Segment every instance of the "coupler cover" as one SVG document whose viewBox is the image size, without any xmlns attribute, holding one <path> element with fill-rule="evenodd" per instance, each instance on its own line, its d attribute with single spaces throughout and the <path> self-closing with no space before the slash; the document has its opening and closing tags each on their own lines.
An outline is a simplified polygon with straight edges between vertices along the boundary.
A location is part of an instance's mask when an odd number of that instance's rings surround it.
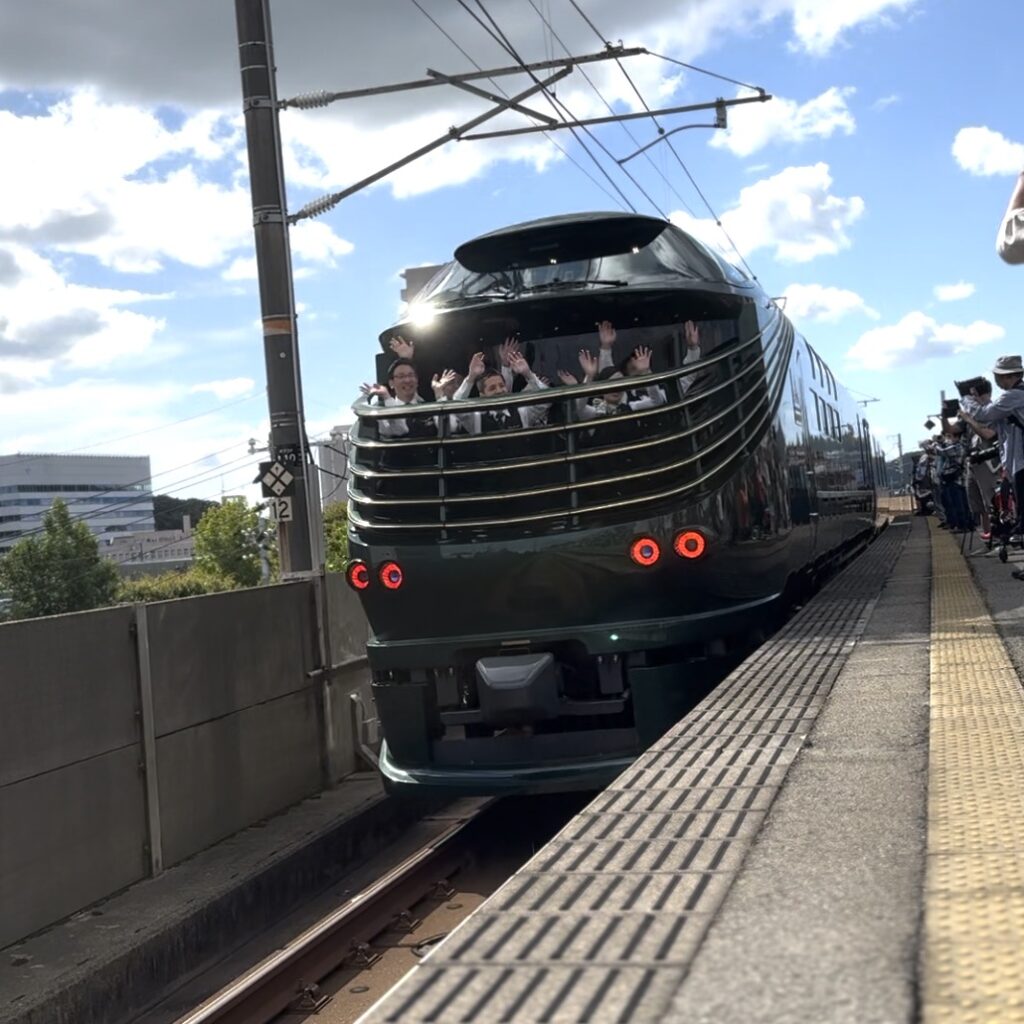
<svg viewBox="0 0 1024 1024">
<path fill-rule="evenodd" d="M 542 719 L 556 718 L 559 713 L 560 672 L 552 654 L 546 653 L 481 658 L 476 663 L 479 706 L 484 719 L 488 724 L 520 724 Z"/>
</svg>

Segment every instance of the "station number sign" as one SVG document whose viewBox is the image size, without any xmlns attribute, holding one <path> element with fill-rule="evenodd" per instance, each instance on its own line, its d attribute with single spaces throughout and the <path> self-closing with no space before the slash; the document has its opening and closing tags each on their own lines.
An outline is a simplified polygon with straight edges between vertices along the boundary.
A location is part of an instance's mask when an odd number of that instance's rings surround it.
<svg viewBox="0 0 1024 1024">
<path fill-rule="evenodd" d="M 294 520 L 293 503 L 293 497 L 272 497 L 268 503 L 270 513 L 273 519 L 278 522 L 290 522 Z"/>
</svg>

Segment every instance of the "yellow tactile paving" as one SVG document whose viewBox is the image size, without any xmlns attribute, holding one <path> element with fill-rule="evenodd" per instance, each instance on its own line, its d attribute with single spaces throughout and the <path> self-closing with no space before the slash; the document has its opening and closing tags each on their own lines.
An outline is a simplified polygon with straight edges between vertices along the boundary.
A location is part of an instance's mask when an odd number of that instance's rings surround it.
<svg viewBox="0 0 1024 1024">
<path fill-rule="evenodd" d="M 932 526 L 932 595 L 928 827 L 922 1020 L 929 1024 L 1024 1024 L 1024 691 L 987 608 L 953 539 Z"/>
</svg>

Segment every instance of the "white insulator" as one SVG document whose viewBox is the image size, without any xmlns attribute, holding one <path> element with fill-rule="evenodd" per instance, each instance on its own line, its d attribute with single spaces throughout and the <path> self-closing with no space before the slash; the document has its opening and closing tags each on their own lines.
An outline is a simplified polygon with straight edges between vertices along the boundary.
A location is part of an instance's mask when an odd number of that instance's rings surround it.
<svg viewBox="0 0 1024 1024">
<path fill-rule="evenodd" d="M 303 206 L 291 219 L 295 221 L 318 216 L 326 212 L 334 207 L 338 201 L 333 195 L 325 195 Z"/>
<path fill-rule="evenodd" d="M 300 94 L 285 101 L 285 106 L 303 109 L 312 109 L 327 106 L 332 100 L 332 94 L 324 90 Z"/>
</svg>

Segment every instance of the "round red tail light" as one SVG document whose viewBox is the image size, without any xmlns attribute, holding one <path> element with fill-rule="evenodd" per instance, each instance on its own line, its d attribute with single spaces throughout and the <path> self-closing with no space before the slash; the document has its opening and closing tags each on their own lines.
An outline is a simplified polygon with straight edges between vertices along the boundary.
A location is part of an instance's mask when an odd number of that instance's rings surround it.
<svg viewBox="0 0 1024 1024">
<path fill-rule="evenodd" d="M 659 560 L 661 553 L 660 545 L 651 537 L 642 537 L 633 542 L 630 548 L 630 557 L 637 564 L 645 567 L 653 565 Z"/>
<path fill-rule="evenodd" d="M 674 546 L 675 553 L 684 559 L 696 559 L 702 556 L 706 549 L 707 543 L 705 537 L 699 531 L 689 530 L 680 533 L 675 537 Z"/>
<path fill-rule="evenodd" d="M 346 577 L 349 584 L 353 589 L 361 591 L 367 589 L 370 583 L 370 576 L 368 568 L 364 562 L 360 561 L 355 561 L 350 563 L 346 571 Z"/>
<path fill-rule="evenodd" d="M 400 588 L 404 579 L 404 575 L 400 566 L 394 562 L 386 562 L 379 570 L 379 578 L 383 586 L 390 590 L 396 590 Z"/>
</svg>

